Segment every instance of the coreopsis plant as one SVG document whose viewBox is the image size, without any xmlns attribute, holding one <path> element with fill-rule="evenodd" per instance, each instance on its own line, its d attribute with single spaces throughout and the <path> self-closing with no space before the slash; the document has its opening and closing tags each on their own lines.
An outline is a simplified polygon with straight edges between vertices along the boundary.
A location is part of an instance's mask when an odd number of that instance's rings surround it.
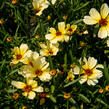
<svg viewBox="0 0 109 109">
<path fill-rule="evenodd" d="M 23 91 L 25 91 L 21 94 L 24 96 L 28 97 L 30 99 L 34 99 L 36 95 L 35 91 L 36 92 L 43 92 L 43 87 L 39 86 L 38 87 L 38 82 L 34 80 L 28 79 L 27 78 L 27 83 L 25 83 L 18 81 L 12 81 L 12 83 L 11 84 L 15 87 L 22 90 Z"/>
<path fill-rule="evenodd" d="M 21 44 L 20 47 L 14 47 L 12 50 L 13 58 L 12 62 L 13 64 L 17 64 L 19 62 L 24 62 L 26 58 L 27 57 L 31 56 L 32 51 L 30 50 L 28 50 L 28 45 L 26 44 Z"/>
<path fill-rule="evenodd" d="M 97 68 L 99 68 L 103 69 L 104 68 L 102 64 L 97 64 L 97 60 L 93 57 L 89 57 L 88 60 L 84 57 L 82 61 L 82 59 L 79 60 L 80 66 L 81 67 L 77 66 L 75 67 L 74 70 L 74 74 L 76 75 L 80 75 L 81 77 L 80 81 L 79 79 L 80 84 L 82 84 L 86 82 L 87 82 L 88 85 L 96 85 L 98 83 L 98 79 L 102 77 L 103 75 L 102 71 Z"/>
<path fill-rule="evenodd" d="M 32 58 L 34 59 L 28 58 L 29 59 L 25 62 L 29 63 L 27 65 L 23 65 L 18 73 L 25 77 L 25 78 L 29 78 L 33 79 L 33 78 L 37 77 L 42 81 L 50 81 L 51 79 L 51 75 L 49 73 L 50 71 L 49 64 L 45 59 L 44 57 L 38 58 L 36 56 L 36 59 Z"/>
<path fill-rule="evenodd" d="M 57 55 L 57 53 L 59 50 L 58 46 L 59 48 L 59 44 L 58 43 L 54 44 L 53 44 L 49 42 L 47 42 L 47 45 L 46 45 L 42 43 L 40 43 L 40 45 L 42 49 L 40 51 L 40 55 L 43 56 L 52 56 Z"/>
<path fill-rule="evenodd" d="M 69 40 L 69 35 L 66 34 L 65 23 L 63 22 L 59 22 L 58 25 L 58 30 L 56 30 L 56 29 L 51 27 L 49 30 L 50 33 L 45 35 L 45 38 L 51 42 L 52 43 L 63 42 L 64 41 L 68 42 Z"/>
<path fill-rule="evenodd" d="M 86 23 L 87 25 L 91 25 L 98 24 L 100 25 L 99 33 L 98 31 L 98 37 L 102 39 L 107 37 L 108 35 L 109 37 L 109 14 L 108 16 L 109 12 L 109 8 L 107 4 L 105 3 L 101 6 L 100 10 L 100 14 L 95 8 L 93 8 L 89 11 L 89 15 L 91 16 L 85 16 L 83 20 L 85 24 Z"/>
</svg>

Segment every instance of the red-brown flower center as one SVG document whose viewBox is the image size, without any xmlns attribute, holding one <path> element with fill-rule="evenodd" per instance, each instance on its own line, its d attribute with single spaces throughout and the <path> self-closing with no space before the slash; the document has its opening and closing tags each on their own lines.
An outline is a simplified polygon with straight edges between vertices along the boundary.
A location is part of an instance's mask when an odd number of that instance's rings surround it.
<svg viewBox="0 0 109 109">
<path fill-rule="evenodd" d="M 100 26 L 106 26 L 108 22 L 107 21 L 107 20 L 102 18 L 99 22 Z"/>
<path fill-rule="evenodd" d="M 59 30 L 57 33 L 56 31 L 56 36 L 58 36 L 62 35 L 62 34 Z"/>
<path fill-rule="evenodd" d="M 35 13 L 37 13 L 42 9 L 39 8 L 37 8 L 33 11 L 35 11 Z"/>
<path fill-rule="evenodd" d="M 85 69 L 85 71 L 84 75 L 91 76 L 93 73 L 94 72 L 90 69 Z"/>
<path fill-rule="evenodd" d="M 32 90 L 32 86 L 30 85 L 26 85 L 23 89 L 24 92 L 30 92 Z"/>
<path fill-rule="evenodd" d="M 36 75 L 38 76 L 42 75 L 43 71 L 37 69 L 35 72 Z"/>
<path fill-rule="evenodd" d="M 23 57 L 21 56 L 23 55 L 19 54 L 17 55 L 16 56 L 16 60 L 19 60 Z"/>
<path fill-rule="evenodd" d="M 69 28 L 68 31 L 72 32 L 73 31 L 72 28 Z"/>
<path fill-rule="evenodd" d="M 51 50 L 48 51 L 49 55 L 53 55 L 53 51 Z"/>
<path fill-rule="evenodd" d="M 34 67 L 33 63 L 30 61 L 29 64 L 30 66 Z"/>
</svg>

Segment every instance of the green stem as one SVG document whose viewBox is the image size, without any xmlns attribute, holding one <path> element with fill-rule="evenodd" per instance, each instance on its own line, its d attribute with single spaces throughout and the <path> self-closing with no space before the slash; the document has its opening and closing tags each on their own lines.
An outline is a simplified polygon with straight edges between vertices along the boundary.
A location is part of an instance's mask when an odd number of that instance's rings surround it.
<svg viewBox="0 0 109 109">
<path fill-rule="evenodd" d="M 50 69 L 53 69 L 53 65 L 51 56 L 48 56 L 49 61 L 50 65 Z"/>
</svg>

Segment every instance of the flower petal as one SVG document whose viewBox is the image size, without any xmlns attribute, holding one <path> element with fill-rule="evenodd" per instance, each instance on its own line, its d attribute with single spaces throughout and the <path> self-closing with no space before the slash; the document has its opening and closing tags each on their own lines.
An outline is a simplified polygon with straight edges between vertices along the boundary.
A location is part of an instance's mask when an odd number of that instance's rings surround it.
<svg viewBox="0 0 109 109">
<path fill-rule="evenodd" d="M 102 39 L 107 37 L 107 31 L 106 27 L 102 27 L 99 29 L 98 36 L 98 37 Z"/>
<path fill-rule="evenodd" d="M 74 69 L 74 74 L 77 75 L 80 73 L 80 68 L 77 66 L 75 66 Z"/>
<path fill-rule="evenodd" d="M 82 76 L 81 80 L 79 80 L 80 84 L 82 84 L 86 82 L 87 81 L 87 77 L 86 76 Z"/>
<path fill-rule="evenodd" d="M 11 84 L 17 88 L 19 89 L 23 89 L 24 88 L 26 84 L 22 82 L 16 81 L 12 81 L 12 83 Z"/>
<path fill-rule="evenodd" d="M 97 21 L 93 19 L 93 18 L 89 16 L 85 16 L 83 20 L 85 24 L 92 25 L 96 24 L 97 22 Z"/>
<path fill-rule="evenodd" d="M 43 87 L 39 86 L 39 87 L 34 88 L 31 90 L 38 92 L 43 92 L 43 90 L 44 92 Z"/>
<path fill-rule="evenodd" d="M 27 96 L 28 94 L 28 92 L 23 92 L 22 94 L 23 96 Z"/>
<path fill-rule="evenodd" d="M 31 91 L 28 93 L 28 98 L 30 99 L 34 99 L 36 95 L 35 92 Z"/>
<path fill-rule="evenodd" d="M 90 16 L 94 19 L 98 21 L 102 18 L 101 17 L 98 11 L 94 8 L 92 8 L 89 12 Z"/>
<path fill-rule="evenodd" d="M 107 4 L 105 3 L 101 6 L 100 13 L 102 17 L 102 18 L 106 18 L 109 12 L 109 9 Z"/>
<path fill-rule="evenodd" d="M 91 57 L 89 57 L 88 60 L 88 67 L 91 69 L 95 67 L 97 63 L 97 60 L 95 58 Z"/>
<path fill-rule="evenodd" d="M 65 23 L 64 22 L 60 22 L 59 24 L 58 22 L 58 30 L 63 33 L 65 30 Z"/>
<path fill-rule="evenodd" d="M 21 54 L 23 54 L 27 51 L 28 47 L 28 45 L 26 44 L 21 44 L 20 49 Z"/>
</svg>

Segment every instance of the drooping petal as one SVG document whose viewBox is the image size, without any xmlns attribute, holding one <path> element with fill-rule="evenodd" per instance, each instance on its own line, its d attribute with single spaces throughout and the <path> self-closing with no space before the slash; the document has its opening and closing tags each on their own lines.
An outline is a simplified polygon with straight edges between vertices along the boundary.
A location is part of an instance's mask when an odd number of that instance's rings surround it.
<svg viewBox="0 0 109 109">
<path fill-rule="evenodd" d="M 98 37 L 102 39 L 107 37 L 107 31 L 106 27 L 102 27 L 99 29 L 98 36 Z"/>
<path fill-rule="evenodd" d="M 83 20 L 85 24 L 92 25 L 96 24 L 97 22 L 97 21 L 93 19 L 93 18 L 89 16 L 85 16 Z"/>
<path fill-rule="evenodd" d="M 102 17 L 102 18 L 106 18 L 109 12 L 109 9 L 107 4 L 105 3 L 101 6 L 100 13 Z"/>
<path fill-rule="evenodd" d="M 36 95 L 35 92 L 31 91 L 28 93 L 28 98 L 30 99 L 34 99 Z"/>
<path fill-rule="evenodd" d="M 89 12 L 90 16 L 94 19 L 98 21 L 102 18 L 101 17 L 98 11 L 94 8 L 92 8 Z"/>
<path fill-rule="evenodd" d="M 12 83 L 11 84 L 17 88 L 19 89 L 23 89 L 26 85 L 25 83 L 17 81 L 12 81 Z"/>
</svg>

